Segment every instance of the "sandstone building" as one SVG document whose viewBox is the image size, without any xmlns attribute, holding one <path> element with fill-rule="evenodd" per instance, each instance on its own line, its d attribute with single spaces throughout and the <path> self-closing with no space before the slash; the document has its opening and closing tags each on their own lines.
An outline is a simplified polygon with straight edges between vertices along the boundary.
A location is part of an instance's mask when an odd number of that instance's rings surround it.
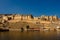
<svg viewBox="0 0 60 40">
<path fill-rule="evenodd" d="M 58 26 L 60 27 L 60 22 L 59 24 L 60 20 L 56 15 L 54 16 L 47 16 L 43 15 L 38 17 L 34 17 L 34 16 L 30 14 L 31 15 L 27 15 L 17 14 L 1 14 L 0 17 L 0 24 L 1 22 L 3 26 L 3 24 L 10 29 L 18 29 L 22 28 L 26 29 L 28 25 L 30 29 L 31 28 L 34 28 L 39 29 L 43 27 L 48 28 L 52 28 L 50 27 L 55 28 Z M 1 27 L 2 27 L 2 26 L 1 25 Z"/>
</svg>

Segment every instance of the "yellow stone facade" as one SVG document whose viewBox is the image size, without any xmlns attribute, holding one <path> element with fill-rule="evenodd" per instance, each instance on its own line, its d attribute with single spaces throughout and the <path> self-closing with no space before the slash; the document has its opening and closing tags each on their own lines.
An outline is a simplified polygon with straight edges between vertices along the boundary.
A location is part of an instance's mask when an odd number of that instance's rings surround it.
<svg viewBox="0 0 60 40">
<path fill-rule="evenodd" d="M 55 27 L 60 26 L 60 20 L 56 15 L 54 16 L 46 16 L 44 15 L 36 17 L 31 15 L 26 15 L 16 14 L 8 15 L 10 14 L 6 15 L 1 15 L 2 17 L 2 24 L 3 22 L 2 26 L 6 20 L 8 22 L 4 24 L 6 24 L 9 25 L 5 27 L 8 27 L 10 29 L 21 29 L 21 27 L 23 28 L 27 28 L 26 27 L 28 24 L 30 28 L 43 28 L 41 27 L 48 28 L 53 28 L 51 27 L 55 28 L 53 27 L 57 26 Z"/>
<path fill-rule="evenodd" d="M 34 22 L 45 23 L 51 23 L 51 21 L 58 21 L 59 20 L 57 16 L 47 16 L 43 15 L 38 17 L 34 17 L 31 15 L 24 15 L 17 14 L 13 15 L 3 16 L 3 20 L 9 21 L 12 22 L 10 21 L 14 22 L 13 21 L 17 22 L 18 20 L 21 21 L 29 22 L 36 23 Z"/>
</svg>

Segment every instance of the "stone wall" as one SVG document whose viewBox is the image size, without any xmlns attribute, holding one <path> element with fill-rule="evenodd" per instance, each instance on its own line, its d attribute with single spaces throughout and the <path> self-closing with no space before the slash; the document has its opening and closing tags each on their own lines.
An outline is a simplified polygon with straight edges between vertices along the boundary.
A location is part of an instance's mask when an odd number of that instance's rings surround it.
<svg viewBox="0 0 60 40">
<path fill-rule="evenodd" d="M 56 25 L 52 25 L 55 24 L 55 23 L 58 24 L 58 23 L 55 22 L 58 22 L 58 21 L 54 21 L 54 20 L 58 20 L 58 18 L 56 16 L 40 16 L 40 17 L 34 17 L 32 15 L 17 15 L 17 14 L 16 15 L 3 16 L 2 20 L 3 20 L 3 23 L 1 25 L 3 25 L 4 24 L 4 21 L 7 21 L 8 23 L 7 26 L 9 29 L 20 29 L 23 28 L 26 29 L 27 26 L 29 26 L 29 28 L 41 28 L 41 27 L 48 27 L 48 26 L 51 26 L 52 27 Z M 8 19 L 10 19 L 9 21 Z M 51 25 L 48 24 L 51 24 Z M 54 23 L 52 24 L 52 23 Z M 47 26 L 48 25 L 48 26 Z"/>
</svg>

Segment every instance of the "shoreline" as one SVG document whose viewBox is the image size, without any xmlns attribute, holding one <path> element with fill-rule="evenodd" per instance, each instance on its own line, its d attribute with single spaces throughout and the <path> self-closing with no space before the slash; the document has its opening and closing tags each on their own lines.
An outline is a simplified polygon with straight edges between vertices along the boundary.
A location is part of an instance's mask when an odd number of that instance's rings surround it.
<svg viewBox="0 0 60 40">
<path fill-rule="evenodd" d="M 20 29 L 0 29 L 0 31 L 60 31 L 60 29 L 22 29 L 24 30 Z"/>
</svg>

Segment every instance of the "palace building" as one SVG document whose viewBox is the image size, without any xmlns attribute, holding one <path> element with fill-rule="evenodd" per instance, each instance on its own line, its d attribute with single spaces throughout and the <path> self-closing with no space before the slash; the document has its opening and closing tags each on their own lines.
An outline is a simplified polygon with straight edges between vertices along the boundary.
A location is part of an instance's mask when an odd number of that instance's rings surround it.
<svg viewBox="0 0 60 40">
<path fill-rule="evenodd" d="M 33 28 L 37 29 L 35 28 L 39 29 L 43 27 L 48 28 L 52 28 L 50 27 L 56 28 L 54 27 L 60 26 L 60 22 L 59 24 L 60 20 L 56 15 L 54 16 L 48 16 L 42 15 L 38 17 L 36 17 L 30 14 L 30 15 L 17 14 L 0 14 L 0 24 L 2 24 L 1 28 L 3 25 L 4 25 L 10 29 L 19 29 L 23 28 L 26 29 L 28 24 L 29 28 Z"/>
</svg>

